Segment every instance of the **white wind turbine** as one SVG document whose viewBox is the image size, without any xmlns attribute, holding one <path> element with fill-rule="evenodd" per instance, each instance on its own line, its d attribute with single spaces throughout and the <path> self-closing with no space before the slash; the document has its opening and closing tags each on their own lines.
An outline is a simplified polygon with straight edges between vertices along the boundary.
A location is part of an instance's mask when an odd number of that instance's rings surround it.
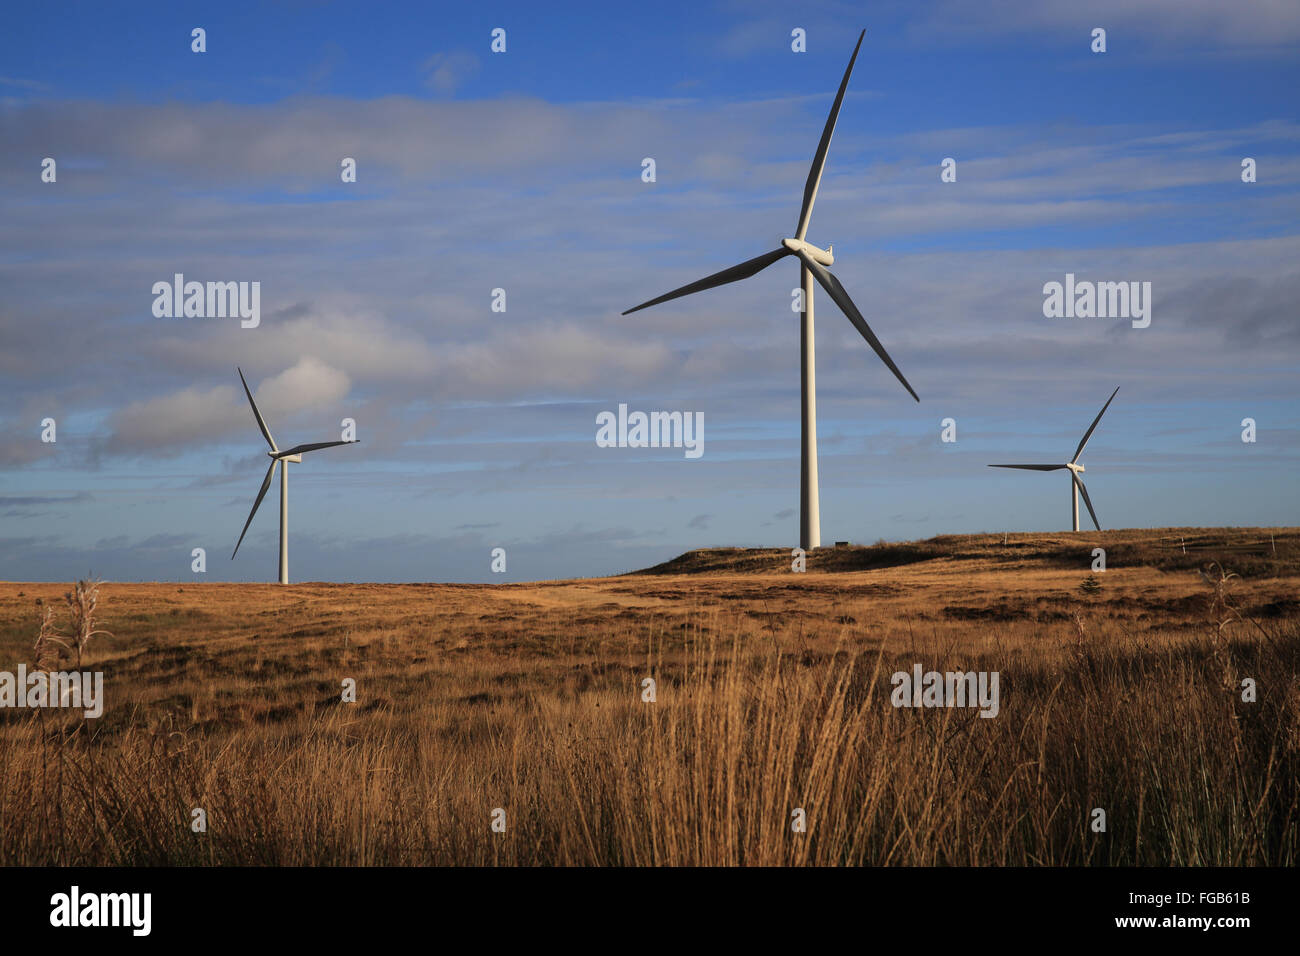
<svg viewBox="0 0 1300 956">
<path fill-rule="evenodd" d="M 831 247 L 823 250 L 804 240 L 825 164 L 829 146 L 854 63 L 866 30 L 859 37 L 825 125 L 806 183 L 795 237 L 782 239 L 780 248 L 653 299 L 626 311 L 624 315 L 679 297 L 750 277 L 786 256 L 796 256 L 800 261 L 803 308 L 801 335 L 802 446 L 801 450 L 800 547 L 809 549 L 820 547 L 820 531 L 817 460 L 813 280 L 819 283 L 862 336 L 918 403 L 919 398 L 879 341 L 837 278 L 824 267 L 834 264 Z"/>
<path fill-rule="evenodd" d="M 1086 489 L 1079 475 L 1085 471 L 1084 466 L 1077 463 L 1090 437 L 1118 391 L 1117 387 L 1096 417 L 1081 440 L 1072 459 L 1066 464 L 996 464 L 989 467 L 1042 471 L 1069 469 L 1071 476 L 1072 531 L 1079 532 L 1079 518 L 1078 499 L 1081 492 L 1096 529 L 1100 531 L 1100 526 Z"/>
<path fill-rule="evenodd" d="M 299 445 L 284 451 L 279 450 L 253 397 L 241 370 L 237 369 L 260 430 L 270 447 L 268 455 L 272 460 L 232 556 L 233 560 L 253 518 L 268 490 L 277 464 L 281 465 L 279 545 L 279 583 L 288 585 L 287 550 L 287 533 L 288 462 L 301 463 L 303 453 L 328 447 L 357 442 L 353 441 L 334 441 Z"/>
</svg>

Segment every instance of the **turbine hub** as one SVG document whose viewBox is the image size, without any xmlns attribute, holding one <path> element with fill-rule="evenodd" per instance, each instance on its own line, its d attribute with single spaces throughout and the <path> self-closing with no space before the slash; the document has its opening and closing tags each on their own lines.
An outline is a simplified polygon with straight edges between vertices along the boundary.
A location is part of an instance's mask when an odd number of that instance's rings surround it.
<svg viewBox="0 0 1300 956">
<path fill-rule="evenodd" d="M 1068 463 L 1066 467 L 1076 473 L 1081 473 L 1085 472 L 1085 467 L 1081 464 L 1072 463 Z"/>
<path fill-rule="evenodd" d="M 830 249 L 823 250 L 801 239 L 789 238 L 783 238 L 782 245 L 792 252 L 804 251 L 813 260 L 824 266 L 830 266 L 834 264 L 834 258 Z"/>
</svg>

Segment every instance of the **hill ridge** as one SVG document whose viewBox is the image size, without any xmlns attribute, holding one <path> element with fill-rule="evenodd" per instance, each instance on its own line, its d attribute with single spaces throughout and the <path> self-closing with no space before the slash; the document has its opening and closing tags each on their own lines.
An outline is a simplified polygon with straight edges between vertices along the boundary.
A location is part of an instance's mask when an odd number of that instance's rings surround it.
<svg viewBox="0 0 1300 956">
<path fill-rule="evenodd" d="M 1213 562 L 1244 577 L 1275 576 L 1300 571 L 1300 527 L 1207 528 L 1172 527 L 1080 532 L 1045 532 L 952 534 L 911 541 L 825 546 L 806 554 L 806 570 L 811 573 L 838 573 L 881 569 L 939 560 L 989 560 L 1007 564 L 1026 563 L 1076 568 L 1090 560 L 1093 548 L 1104 548 L 1108 568 L 1139 564 L 1164 570 L 1198 570 Z M 768 573 L 790 569 L 794 548 L 758 548 L 716 547 L 690 550 L 668 561 L 628 574 L 645 575 Z"/>
</svg>

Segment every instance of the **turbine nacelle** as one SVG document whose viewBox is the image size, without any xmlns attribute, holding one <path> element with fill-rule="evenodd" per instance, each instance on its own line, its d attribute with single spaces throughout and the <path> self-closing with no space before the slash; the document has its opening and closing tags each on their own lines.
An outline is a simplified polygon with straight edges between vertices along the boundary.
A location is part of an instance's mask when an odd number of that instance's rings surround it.
<svg viewBox="0 0 1300 956">
<path fill-rule="evenodd" d="M 823 250 L 802 239 L 790 238 L 781 239 L 781 244 L 793 254 L 798 255 L 801 251 L 805 253 L 816 262 L 824 266 L 834 265 L 833 246 Z"/>
<path fill-rule="evenodd" d="M 1065 467 L 1076 473 L 1083 473 L 1086 469 L 1082 464 L 1072 463 L 1067 463 Z"/>
<path fill-rule="evenodd" d="M 268 452 L 268 457 L 278 461 L 296 463 L 301 463 L 303 459 L 301 454 L 287 455 L 282 455 L 272 452 Z"/>
</svg>

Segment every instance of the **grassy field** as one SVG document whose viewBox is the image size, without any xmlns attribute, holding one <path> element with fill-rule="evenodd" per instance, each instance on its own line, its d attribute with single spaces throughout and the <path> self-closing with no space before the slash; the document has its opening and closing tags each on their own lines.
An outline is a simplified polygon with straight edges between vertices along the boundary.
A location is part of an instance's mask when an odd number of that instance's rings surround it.
<svg viewBox="0 0 1300 956">
<path fill-rule="evenodd" d="M 649 571 L 612 578 L 510 585 L 100 584 L 96 627 L 80 666 L 104 673 L 106 708 L 98 720 L 59 710 L 0 710 L 0 864 L 997 865 L 1296 865 L 1300 856 L 1300 529 L 1145 529 L 1094 534 L 948 536 L 917 543 L 826 549 L 809 555 L 807 574 L 792 573 L 790 551 L 696 551 Z M 999 672 L 1000 713 L 986 720 L 970 709 L 892 707 L 890 676 L 913 668 Z M 29 667 L 45 608 L 67 629 L 66 585 L 0 583 L 0 671 Z M 1107 549 L 1107 571 L 1091 572 L 1093 547 Z M 207 832 L 191 831 L 192 809 L 206 811 Z M 341 702 L 344 679 L 356 680 L 357 702 Z M 656 701 L 642 702 L 642 679 L 656 681 Z M 804 810 L 807 832 L 792 832 L 793 810 Z M 490 828 L 495 809 L 504 809 L 505 832 Z M 1256 682 L 1256 700 L 1241 699 L 1246 678 Z M 1104 809 L 1104 833 L 1089 825 Z"/>
</svg>

